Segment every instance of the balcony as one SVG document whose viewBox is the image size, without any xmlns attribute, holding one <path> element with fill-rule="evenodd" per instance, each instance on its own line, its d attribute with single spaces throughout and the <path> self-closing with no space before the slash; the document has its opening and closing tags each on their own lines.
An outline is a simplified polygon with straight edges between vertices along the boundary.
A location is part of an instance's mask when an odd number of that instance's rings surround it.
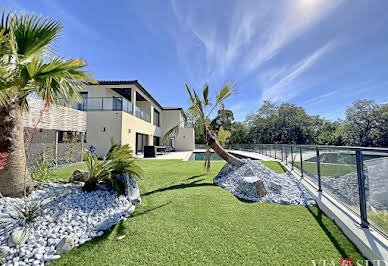
<svg viewBox="0 0 388 266">
<path fill-rule="evenodd" d="M 132 114 L 133 108 L 132 102 L 131 102 L 124 98 L 120 97 L 90 97 L 88 98 L 84 98 L 83 102 L 70 105 L 73 108 L 77 110 L 88 111 L 123 111 Z M 62 106 L 70 106 L 61 99 L 60 101 Z"/>
<path fill-rule="evenodd" d="M 136 117 L 137 117 L 146 121 L 147 122 L 151 122 L 151 117 L 150 113 L 141 108 L 142 107 L 136 106 L 136 111 L 135 113 Z"/>
</svg>

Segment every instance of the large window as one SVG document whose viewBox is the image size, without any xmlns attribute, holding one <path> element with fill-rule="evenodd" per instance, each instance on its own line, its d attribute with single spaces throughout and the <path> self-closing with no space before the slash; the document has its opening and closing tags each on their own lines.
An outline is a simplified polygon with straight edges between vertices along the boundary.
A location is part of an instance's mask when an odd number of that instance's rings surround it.
<svg viewBox="0 0 388 266">
<path fill-rule="evenodd" d="M 154 125 L 159 126 L 160 126 L 160 114 L 155 108 L 154 110 L 154 120 L 153 118 L 154 122 L 153 120 Z"/>
</svg>

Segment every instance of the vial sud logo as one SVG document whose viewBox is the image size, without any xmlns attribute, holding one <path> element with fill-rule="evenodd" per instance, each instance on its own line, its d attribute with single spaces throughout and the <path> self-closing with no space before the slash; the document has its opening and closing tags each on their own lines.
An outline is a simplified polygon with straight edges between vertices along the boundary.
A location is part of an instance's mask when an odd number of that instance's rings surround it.
<svg viewBox="0 0 388 266">
<path fill-rule="evenodd" d="M 340 266 L 354 266 L 354 264 L 353 259 L 349 258 L 342 258 L 340 261 Z"/>
<path fill-rule="evenodd" d="M 358 260 L 354 261 L 353 259 L 349 258 L 341 258 L 339 262 L 339 266 L 370 266 L 374 265 L 381 266 L 388 266 L 388 262 L 383 260 Z M 322 259 L 318 260 L 313 260 L 311 261 L 313 266 L 334 266 L 338 265 L 338 260 L 329 260 Z"/>
</svg>

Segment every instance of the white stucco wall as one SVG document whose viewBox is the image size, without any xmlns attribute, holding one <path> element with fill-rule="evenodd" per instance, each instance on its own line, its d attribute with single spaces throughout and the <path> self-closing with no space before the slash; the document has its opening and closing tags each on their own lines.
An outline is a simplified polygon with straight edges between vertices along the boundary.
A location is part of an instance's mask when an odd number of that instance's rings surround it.
<svg viewBox="0 0 388 266">
<path fill-rule="evenodd" d="M 94 145 L 96 148 L 96 152 L 97 156 L 103 158 L 106 154 L 110 147 L 110 137 L 113 137 L 114 141 L 118 143 L 122 142 L 121 138 L 122 130 L 122 116 L 124 112 L 120 111 L 88 111 L 87 120 L 87 143 L 85 146 L 86 149 L 90 145 Z"/>
</svg>

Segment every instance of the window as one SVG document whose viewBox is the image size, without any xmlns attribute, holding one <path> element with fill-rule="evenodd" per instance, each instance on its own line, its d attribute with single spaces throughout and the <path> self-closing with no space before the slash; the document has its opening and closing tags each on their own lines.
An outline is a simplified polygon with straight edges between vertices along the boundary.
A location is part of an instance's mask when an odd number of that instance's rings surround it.
<svg viewBox="0 0 388 266">
<path fill-rule="evenodd" d="M 160 114 L 155 108 L 154 110 L 154 120 L 153 118 L 154 122 L 153 120 L 154 125 L 159 126 L 160 126 Z"/>
<path fill-rule="evenodd" d="M 77 103 L 76 109 L 78 110 L 85 111 L 87 110 L 88 93 L 89 92 L 82 92 L 80 93 L 83 99 L 81 103 Z"/>
</svg>

